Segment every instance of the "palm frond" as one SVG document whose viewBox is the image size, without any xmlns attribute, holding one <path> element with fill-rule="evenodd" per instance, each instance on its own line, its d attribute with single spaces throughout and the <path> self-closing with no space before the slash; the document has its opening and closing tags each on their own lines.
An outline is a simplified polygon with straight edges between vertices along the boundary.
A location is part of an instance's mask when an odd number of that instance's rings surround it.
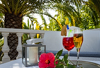
<svg viewBox="0 0 100 68">
<path fill-rule="evenodd" d="M 6 0 L 1 0 L 4 5 L 10 14 L 11 13 L 12 13 L 8 4 Z"/>
<path fill-rule="evenodd" d="M 89 0 L 89 7 L 90 7 L 96 10 L 99 15 L 100 15 L 100 0 L 95 0 L 97 1 L 93 0 Z"/>
<path fill-rule="evenodd" d="M 45 26 L 44 29 L 47 30 L 47 24 L 45 18 L 44 19 L 43 15 L 41 15 L 42 22 Z"/>
<path fill-rule="evenodd" d="M 12 2 L 11 1 L 12 5 L 12 11 L 14 11 L 14 7 L 15 9 L 14 4 L 14 0 L 11 0 Z"/>
<path fill-rule="evenodd" d="M 18 13 L 23 12 L 21 11 L 26 10 L 24 7 L 28 8 L 27 7 L 29 6 L 26 5 L 27 1 L 23 1 L 18 9 Z"/>
<path fill-rule="evenodd" d="M 3 12 L 7 12 L 7 10 L 6 10 L 4 5 L 0 4 L 0 8 Z"/>
<path fill-rule="evenodd" d="M 29 8 L 25 7 L 23 10 L 22 8 L 23 12 L 22 10 L 20 16 L 22 16 L 23 14 L 23 16 L 27 14 L 30 14 Z"/>
<path fill-rule="evenodd" d="M 49 17 L 53 19 L 57 22 L 61 29 L 62 27 L 61 23 L 50 14 L 46 12 L 47 13 L 43 13 L 43 14 L 48 16 Z"/>
<path fill-rule="evenodd" d="M 15 9 L 14 14 L 17 15 L 18 7 L 20 1 L 18 0 L 17 1 Z"/>
</svg>

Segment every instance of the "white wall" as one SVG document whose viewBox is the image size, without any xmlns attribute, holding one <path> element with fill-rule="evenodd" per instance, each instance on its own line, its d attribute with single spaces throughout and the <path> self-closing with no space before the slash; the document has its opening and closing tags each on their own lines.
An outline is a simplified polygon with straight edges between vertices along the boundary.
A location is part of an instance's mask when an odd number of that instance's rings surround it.
<svg viewBox="0 0 100 68">
<path fill-rule="evenodd" d="M 57 51 L 62 49 L 63 48 L 62 43 L 62 39 L 59 31 L 46 31 L 45 35 L 44 36 L 44 43 L 46 46 L 46 50 L 50 50 Z"/>
<path fill-rule="evenodd" d="M 83 31 L 83 40 L 84 38 L 82 46 L 80 51 L 83 52 L 100 52 L 100 30 L 87 30 Z M 46 50 L 58 51 L 62 49 L 65 51 L 66 51 L 63 46 L 62 43 L 62 37 L 60 33 L 62 32 L 59 31 L 46 31 L 44 37 L 44 43 L 46 46 Z M 76 51 L 75 47 L 74 49 L 71 50 L 73 51 L 77 52 Z"/>
<path fill-rule="evenodd" d="M 61 33 L 60 31 L 46 31 L 44 37 L 44 43 L 46 46 L 46 50 L 49 50 L 58 51 L 62 49 L 65 51 L 66 51 L 63 46 L 62 44 L 62 40 L 63 36 L 62 38 Z M 76 51 L 76 49 L 72 49 L 75 51 Z"/>
<path fill-rule="evenodd" d="M 84 37 L 83 40 L 84 38 L 83 43 L 81 50 L 81 51 L 86 52 L 100 52 L 100 30 L 85 30 L 84 32 L 83 30 L 83 36 Z"/>
</svg>

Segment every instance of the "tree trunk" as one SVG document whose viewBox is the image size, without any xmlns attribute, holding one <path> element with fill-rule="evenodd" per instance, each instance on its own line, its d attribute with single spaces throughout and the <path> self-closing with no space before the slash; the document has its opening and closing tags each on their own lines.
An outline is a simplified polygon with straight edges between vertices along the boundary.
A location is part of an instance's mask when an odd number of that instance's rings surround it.
<svg viewBox="0 0 100 68">
<path fill-rule="evenodd" d="M 5 13 L 5 24 L 4 22 L 5 28 L 17 28 L 15 29 L 19 28 L 17 29 L 22 29 L 22 17 L 20 17 L 17 15 L 12 14 L 8 13 Z M 16 50 L 18 45 L 18 38 L 16 34 L 17 33 L 10 33 L 7 39 L 8 39 L 8 45 L 10 50 L 9 50 L 8 54 L 10 58 L 10 60 L 15 60 L 18 54 L 18 51 Z"/>
</svg>

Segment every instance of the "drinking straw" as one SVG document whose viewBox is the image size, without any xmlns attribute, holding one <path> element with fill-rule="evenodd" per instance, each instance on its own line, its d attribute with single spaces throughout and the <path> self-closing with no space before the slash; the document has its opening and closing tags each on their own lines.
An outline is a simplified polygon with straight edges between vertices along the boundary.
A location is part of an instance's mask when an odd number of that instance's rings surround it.
<svg viewBox="0 0 100 68">
<path fill-rule="evenodd" d="M 67 30 L 69 30 L 68 36 L 69 37 L 71 32 L 73 31 L 68 29 L 70 28 L 69 27 L 67 24 Z"/>
<path fill-rule="evenodd" d="M 69 29 L 69 26 L 67 24 L 67 29 Z"/>
<path fill-rule="evenodd" d="M 68 37 L 70 37 L 70 32 L 71 34 L 72 30 L 69 30 Z"/>
</svg>

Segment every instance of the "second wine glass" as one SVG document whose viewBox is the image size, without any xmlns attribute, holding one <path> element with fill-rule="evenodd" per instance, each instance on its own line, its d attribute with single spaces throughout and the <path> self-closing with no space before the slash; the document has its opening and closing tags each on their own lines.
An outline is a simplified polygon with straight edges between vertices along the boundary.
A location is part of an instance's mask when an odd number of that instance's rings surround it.
<svg viewBox="0 0 100 68">
<path fill-rule="evenodd" d="M 76 46 L 77 54 L 77 64 L 76 62 L 77 68 L 78 68 L 79 64 L 78 66 L 79 55 L 80 49 L 82 45 L 83 41 L 83 33 L 78 33 L 74 34 L 73 40 L 74 42 L 75 48 Z"/>
</svg>

